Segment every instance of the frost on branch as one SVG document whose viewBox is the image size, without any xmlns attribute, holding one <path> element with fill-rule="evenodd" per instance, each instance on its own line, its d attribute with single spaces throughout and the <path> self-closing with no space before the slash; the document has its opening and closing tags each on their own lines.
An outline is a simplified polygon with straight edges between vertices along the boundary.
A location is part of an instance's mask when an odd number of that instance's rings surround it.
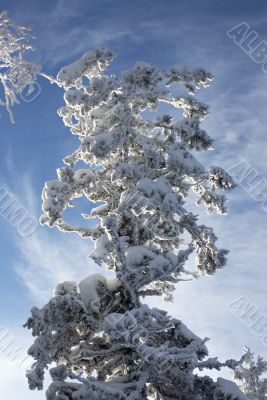
<svg viewBox="0 0 267 400">
<path fill-rule="evenodd" d="M 114 53 L 109 50 L 101 49 L 97 50 L 95 54 L 90 52 L 86 53 L 79 59 L 72 64 L 64 67 L 60 70 L 57 76 L 57 79 L 60 85 L 67 89 L 74 87 L 78 89 L 82 89 L 83 85 L 82 77 L 90 79 L 98 76 L 101 77 L 101 73 L 114 57 Z"/>
<path fill-rule="evenodd" d="M 53 361 L 57 366 L 49 370 L 53 381 L 46 394 L 47 399 L 156 400 L 206 400 L 242 400 L 242 394 L 235 385 L 223 380 L 214 381 L 208 376 L 198 376 L 195 371 L 206 369 L 235 368 L 238 362 L 231 360 L 222 363 L 216 359 L 207 358 L 206 342 L 195 335 L 180 321 L 170 317 L 166 312 L 150 308 L 141 302 L 147 296 L 158 295 L 170 301 L 177 282 L 203 274 L 211 275 L 226 264 L 226 250 L 217 248 L 214 230 L 199 223 L 198 216 L 187 210 L 186 200 L 194 191 L 198 204 L 203 203 L 209 213 L 214 209 L 221 214 L 226 212 L 226 199 L 221 192 L 234 188 L 233 180 L 222 168 L 214 166 L 207 170 L 197 159 L 198 151 L 212 149 L 213 141 L 199 125 L 208 113 L 208 107 L 193 97 L 196 89 L 208 86 L 212 76 L 203 70 L 174 69 L 163 71 L 152 65 L 140 62 L 118 77 L 107 74 L 106 70 L 115 55 L 109 50 L 103 49 L 85 55 L 69 66 L 62 68 L 57 77 L 58 84 L 65 89 L 65 104 L 58 112 L 64 123 L 79 140 L 79 147 L 64 159 L 66 166 L 57 170 L 58 179 L 46 183 L 43 192 L 43 212 L 41 222 L 65 232 L 75 232 L 85 238 L 93 238 L 95 247 L 90 256 L 96 263 L 114 272 L 114 279 L 110 280 L 99 274 L 88 277 L 79 283 L 65 282 L 57 286 L 54 297 L 41 309 L 34 308 L 26 325 L 37 339 L 29 351 L 36 362 L 27 374 L 31 388 L 42 388 L 44 372 Z M 65 210 L 75 205 L 75 200 L 81 196 L 88 200 L 88 209 L 82 216 L 93 223 L 75 227 L 65 219 Z M 185 266 L 188 258 L 195 251 L 195 271 L 188 271 Z M 170 114 L 154 115 L 161 103 L 170 108 Z M 181 94 L 173 96 L 173 85 L 178 85 Z"/>
<path fill-rule="evenodd" d="M 242 362 L 238 364 L 234 371 L 234 378 L 238 385 L 246 395 L 248 400 L 266 400 L 267 394 L 267 381 L 266 377 L 267 367 L 267 362 L 263 358 L 259 356 L 255 359 L 254 355 L 249 348 L 246 347 L 244 350 L 244 354 L 242 358 Z"/>
<path fill-rule="evenodd" d="M 0 12 L 0 82 L 2 87 L 2 91 L 0 99 L 0 106 L 4 106 L 7 110 L 13 123 L 14 121 L 12 107 L 15 103 L 19 103 L 18 96 L 27 88 L 28 93 L 33 90 L 32 84 L 33 85 L 37 75 L 41 71 L 39 66 L 28 61 L 24 58 L 24 54 L 29 50 L 33 50 L 33 46 L 30 44 L 33 37 L 30 33 L 30 29 L 26 27 L 18 25 L 17 23 L 9 18 L 7 12 Z"/>
</svg>

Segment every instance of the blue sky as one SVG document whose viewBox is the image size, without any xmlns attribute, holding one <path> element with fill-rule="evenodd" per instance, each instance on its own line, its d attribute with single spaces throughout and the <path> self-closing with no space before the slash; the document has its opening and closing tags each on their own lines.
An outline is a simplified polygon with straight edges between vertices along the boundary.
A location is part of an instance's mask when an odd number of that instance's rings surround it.
<svg viewBox="0 0 267 400">
<path fill-rule="evenodd" d="M 204 125 L 208 132 L 215 140 L 215 151 L 201 155 L 202 162 L 220 165 L 226 169 L 231 169 L 243 160 L 258 174 L 259 179 L 267 179 L 266 165 L 267 143 L 266 137 L 267 115 L 267 75 L 225 32 L 243 22 L 257 32 L 259 41 L 267 39 L 267 3 L 263 0 L 255 1 L 179 0 L 128 1 L 122 0 L 96 0 L 10 1 L 2 0 L 1 7 L 20 23 L 32 26 L 37 49 L 30 57 L 42 65 L 45 72 L 55 75 L 60 68 L 85 52 L 100 47 L 109 47 L 119 55 L 110 68 L 113 73 L 129 67 L 138 60 L 154 63 L 163 68 L 175 65 L 203 66 L 216 76 L 209 89 L 199 91 L 197 97 L 210 104 L 210 115 Z M 229 304 L 245 295 L 267 319 L 266 294 L 266 219 L 267 215 L 260 201 L 253 198 L 251 191 L 240 186 L 229 197 L 230 213 L 226 216 L 207 216 L 203 210 L 198 209 L 202 221 L 215 228 L 221 246 L 230 249 L 228 266 L 213 277 L 178 285 L 172 305 L 151 300 L 150 304 L 161 306 L 186 323 L 197 335 L 211 337 L 209 345 L 211 356 L 219 355 L 221 359 L 239 356 L 245 344 L 267 358 L 267 349 L 260 337 L 231 312 Z M 16 343 L 26 349 L 32 338 L 22 327 L 32 306 L 43 304 L 58 281 L 81 278 L 98 270 L 87 258 L 92 246 L 89 242 L 42 227 L 27 238 L 21 238 L 15 229 L 0 215 L 1 264 L 0 275 L 0 325 L 14 336 Z M 22 102 L 14 110 L 16 123 L 12 125 L 5 111 L 1 112 L 0 184 L 8 186 L 30 213 L 38 218 L 41 211 L 41 191 L 45 180 L 55 179 L 55 170 L 62 165 L 61 159 L 75 148 L 76 142 L 57 115 L 56 110 L 62 103 L 62 90 L 40 78 L 41 94 L 31 103 Z M 20 400 L 44 398 L 44 393 L 29 392 L 23 376 L 23 367 L 19 370 L 0 349 L 0 392 L 10 398 L 16 398 L 19 392 Z M 15 380 L 17 385 L 8 386 Z"/>
</svg>

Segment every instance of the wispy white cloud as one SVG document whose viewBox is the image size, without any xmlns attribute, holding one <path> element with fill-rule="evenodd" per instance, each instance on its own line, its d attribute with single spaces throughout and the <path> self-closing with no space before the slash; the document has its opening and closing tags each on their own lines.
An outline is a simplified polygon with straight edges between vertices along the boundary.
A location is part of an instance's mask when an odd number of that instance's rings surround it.
<svg viewBox="0 0 267 400">
<path fill-rule="evenodd" d="M 2 232 L 6 237 L 10 239 L 17 250 L 19 255 L 19 259 L 13 258 L 13 266 L 19 277 L 23 286 L 27 289 L 34 300 L 41 304 L 49 299 L 55 286 L 60 282 L 67 280 L 79 280 L 95 271 L 99 272 L 99 267 L 88 257 L 92 249 L 92 242 L 89 240 L 83 240 L 75 234 L 63 234 L 54 229 L 38 226 L 36 230 L 30 235 L 26 237 L 20 236 L 18 231 L 11 225 L 3 221 Z M 28 214 L 38 222 L 41 206 L 41 193 L 37 193 L 33 186 L 33 175 L 31 172 L 23 173 L 19 172 L 17 168 L 10 148 L 6 157 L 6 162 L 7 172 L 4 183 L 8 182 L 8 188 L 18 201 L 19 205 L 27 210 Z"/>
<path fill-rule="evenodd" d="M 84 52 L 101 47 L 107 47 L 111 46 L 118 41 L 126 40 L 128 38 L 132 35 L 132 31 L 127 26 L 123 27 L 105 26 L 106 27 L 100 26 L 94 29 L 90 29 L 89 27 L 76 27 L 69 29 L 66 31 L 57 33 L 57 40 L 54 40 L 55 32 L 47 37 L 48 42 L 50 43 L 49 48 L 49 52 L 44 56 L 43 63 L 53 66 L 66 62 L 66 55 L 68 53 L 67 60 L 76 56 L 80 56 Z M 66 51 L 67 49 L 71 49 L 71 51 Z"/>
<path fill-rule="evenodd" d="M 37 230 L 28 237 L 24 238 L 14 234 L 14 242 L 16 247 L 19 252 L 19 259 L 15 261 L 13 266 L 17 273 L 23 285 L 29 292 L 34 301 L 41 305 L 52 296 L 53 290 L 58 283 L 67 280 L 79 281 L 85 277 L 96 272 L 107 273 L 102 267 L 100 272 L 100 267 L 89 258 L 89 254 L 93 247 L 92 241 L 79 238 L 76 234 L 64 234 L 54 229 L 39 226 Z M 27 174 L 21 174 L 19 179 L 16 184 L 16 176 L 18 173 L 14 165 L 12 169 L 13 181 L 11 178 L 11 184 L 16 194 L 20 201 L 29 211 L 33 215 L 38 219 L 38 211 L 41 201 L 40 196 L 37 196 L 32 184 L 31 175 Z M 8 162 L 13 164 L 11 155 Z"/>
<path fill-rule="evenodd" d="M 140 35 L 131 28 L 131 23 L 124 18 L 119 17 L 110 21 L 108 17 L 103 15 L 96 18 L 94 14 L 90 14 L 90 8 L 96 6 L 96 2 L 79 0 L 74 2 L 69 0 L 58 0 L 53 2 L 53 6 L 40 11 L 32 8 L 31 18 L 25 18 L 25 11 L 18 9 L 16 13 L 16 19 L 24 21 L 29 19 L 29 23 L 34 27 L 38 27 L 38 43 L 36 56 L 39 62 L 47 68 L 52 68 L 56 66 L 60 66 L 76 56 L 79 56 L 86 51 L 93 50 L 99 47 L 112 46 L 116 43 L 121 43 L 125 40 L 132 39 Z M 106 11 L 113 7 L 109 0 L 102 0 L 102 6 Z"/>
<path fill-rule="evenodd" d="M 81 241 L 72 235 L 68 235 L 65 237 L 60 237 L 55 233 L 48 234 L 43 227 L 37 232 L 17 244 L 20 251 L 20 261 L 16 263 L 15 268 L 18 274 L 33 297 L 39 302 L 47 301 L 52 295 L 53 288 L 60 282 L 67 280 L 79 280 L 95 271 L 97 268 L 93 263 L 89 261 L 88 255 L 91 246 L 88 242 Z"/>
</svg>

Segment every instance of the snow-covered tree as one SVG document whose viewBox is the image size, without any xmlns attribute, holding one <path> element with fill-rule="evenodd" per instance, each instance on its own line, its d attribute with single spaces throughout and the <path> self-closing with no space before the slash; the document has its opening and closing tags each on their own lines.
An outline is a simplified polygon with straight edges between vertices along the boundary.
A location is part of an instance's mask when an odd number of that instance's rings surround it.
<svg viewBox="0 0 267 400">
<path fill-rule="evenodd" d="M 248 347 L 245 347 L 244 354 L 242 358 L 242 362 L 235 368 L 234 373 L 234 377 L 238 385 L 247 396 L 248 400 L 267 400 L 267 378 L 262 377 L 267 371 L 267 362 L 260 356 L 257 357 L 256 360 L 254 355 Z"/>
<path fill-rule="evenodd" d="M 193 70 L 173 68 L 164 72 L 152 65 L 141 62 L 118 77 L 105 73 L 114 56 L 111 51 L 103 49 L 85 55 L 74 63 L 61 69 L 57 77 L 57 83 L 65 89 L 65 104 L 58 112 L 71 133 L 79 137 L 80 143 L 76 151 L 64 159 L 66 166 L 57 170 L 58 180 L 46 182 L 43 192 L 43 212 L 41 222 L 65 232 L 76 232 L 84 238 L 94 239 L 95 246 L 90 258 L 114 272 L 114 279 L 109 279 L 101 274 L 90 276 L 79 282 L 63 282 L 56 287 L 53 298 L 41 309 L 34 307 L 26 324 L 36 338 L 28 353 L 36 360 L 27 374 L 31 389 L 43 389 L 44 370 L 52 363 L 56 364 L 50 371 L 52 382 L 46 393 L 47 399 L 145 400 L 179 400 L 223 400 L 243 399 L 243 395 L 234 383 L 221 378 L 215 382 L 208 376 L 197 376 L 197 370 L 220 369 L 223 365 L 234 369 L 238 362 L 231 360 L 221 363 L 215 358 L 207 358 L 206 339 L 200 339 L 179 320 L 171 317 L 166 312 L 145 304 L 145 296 L 161 296 L 170 301 L 177 282 L 204 274 L 210 275 L 225 266 L 227 250 L 216 248 L 216 237 L 212 229 L 198 223 L 198 217 L 186 209 L 186 200 L 193 192 L 197 198 L 197 204 L 204 204 L 209 213 L 214 209 L 223 215 L 226 211 L 225 196 L 216 192 L 231 190 L 234 185 L 232 179 L 222 168 L 214 166 L 206 170 L 193 154 L 199 151 L 211 149 L 213 141 L 199 125 L 207 115 L 208 107 L 194 98 L 195 89 L 208 86 L 213 76 L 201 69 Z M 82 215 L 85 219 L 84 226 L 74 226 L 65 219 L 64 211 L 73 206 L 76 199 L 83 196 L 88 200 L 88 208 Z M 188 270 L 185 266 L 188 256 L 195 251 L 196 255 L 195 271 Z M 159 112 L 167 107 L 175 111 L 174 116 Z M 78 169 L 79 162 L 87 164 L 86 168 Z"/>
<path fill-rule="evenodd" d="M 14 122 L 12 107 L 14 104 L 19 103 L 19 98 L 25 90 L 30 94 L 34 89 L 34 83 L 38 74 L 41 71 L 39 65 L 30 62 L 25 59 L 25 53 L 30 50 L 33 50 L 32 41 L 33 37 L 30 32 L 31 30 L 27 27 L 18 25 L 15 21 L 11 20 L 6 12 L 0 12 L 0 79 L 1 89 L 0 106 L 4 106 L 7 110 L 10 116 L 12 122 Z M 28 96 L 25 92 L 23 96 Z"/>
</svg>

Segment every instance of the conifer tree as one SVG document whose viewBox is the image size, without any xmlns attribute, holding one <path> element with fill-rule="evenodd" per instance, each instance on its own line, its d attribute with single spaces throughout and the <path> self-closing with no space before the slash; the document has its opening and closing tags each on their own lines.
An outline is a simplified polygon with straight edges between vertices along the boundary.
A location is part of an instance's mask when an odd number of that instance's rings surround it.
<svg viewBox="0 0 267 400">
<path fill-rule="evenodd" d="M 215 358 L 207 358 L 206 339 L 200 339 L 179 320 L 171 317 L 167 312 L 146 305 L 146 296 L 162 296 L 170 302 L 176 282 L 201 275 L 211 275 L 225 266 L 227 251 L 216 247 L 216 237 L 212 229 L 198 223 L 198 216 L 186 208 L 187 199 L 194 193 L 198 205 L 203 204 L 209 213 L 214 209 L 220 214 L 226 213 L 225 198 L 222 192 L 234 188 L 234 182 L 222 168 L 215 166 L 206 169 L 196 158 L 196 152 L 212 149 L 213 141 L 199 125 L 208 113 L 208 107 L 194 98 L 195 90 L 207 86 L 212 79 L 211 74 L 202 69 L 193 70 L 176 68 L 161 70 L 152 65 L 140 62 L 118 77 L 106 73 L 107 68 L 114 57 L 113 51 L 102 49 L 92 53 L 87 53 L 74 63 L 61 69 L 56 82 L 65 89 L 65 105 L 57 111 L 64 123 L 79 140 L 78 149 L 64 159 L 65 166 L 57 170 L 58 179 L 46 183 L 43 192 L 43 212 L 41 223 L 65 232 L 77 232 L 81 237 L 94 240 L 95 247 L 90 257 L 100 266 L 114 272 L 114 278 L 110 279 L 102 274 L 91 275 L 80 282 L 63 282 L 56 287 L 53 298 L 42 308 L 34 307 L 26 324 L 36 338 L 28 353 L 36 360 L 27 374 L 31 389 L 43 389 L 44 370 L 54 363 L 50 371 L 52 382 L 46 393 L 46 399 L 152 400 L 237 400 L 245 397 L 234 383 L 221 378 L 214 381 L 208 376 L 198 376 L 197 370 L 220 369 L 223 365 L 233 369 L 239 364 L 231 359 L 221 363 Z M 88 199 L 88 209 L 82 214 L 85 219 L 83 226 L 75 226 L 67 221 L 64 213 L 80 196 Z M 195 253 L 195 271 L 187 270 L 186 263 L 191 253 Z M 81 162 L 87 165 L 83 168 L 77 168 Z M 160 113 L 167 107 L 170 113 Z"/>
<path fill-rule="evenodd" d="M 257 357 L 256 360 L 254 355 L 248 347 L 245 347 L 244 354 L 242 358 L 242 362 L 235 368 L 234 373 L 234 378 L 238 385 L 241 389 L 246 395 L 248 400 L 266 400 L 267 396 L 267 379 L 261 376 L 267 373 L 267 362 L 260 356 Z"/>
</svg>

